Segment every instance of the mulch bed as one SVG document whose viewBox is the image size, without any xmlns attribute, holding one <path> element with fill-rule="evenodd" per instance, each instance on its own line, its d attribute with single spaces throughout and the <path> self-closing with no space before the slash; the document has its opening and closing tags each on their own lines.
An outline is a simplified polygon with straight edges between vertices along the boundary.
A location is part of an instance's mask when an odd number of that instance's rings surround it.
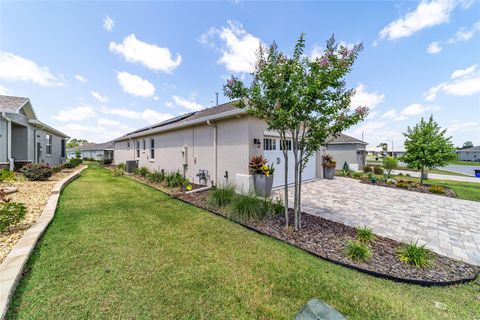
<svg viewBox="0 0 480 320">
<path fill-rule="evenodd" d="M 433 193 L 428 190 L 433 185 L 423 185 L 419 183 L 413 182 L 409 180 L 398 180 L 399 183 L 401 181 L 409 185 L 407 188 L 401 188 L 394 184 L 387 184 L 386 182 L 378 180 L 376 183 L 373 183 L 367 179 L 360 179 L 361 183 L 386 187 L 397 189 L 417 192 L 430 194 L 449 197 L 453 197 L 453 198 L 457 197 L 456 193 L 450 188 L 445 186 L 441 186 L 445 189 L 445 194 Z"/>
<path fill-rule="evenodd" d="M 131 174 L 130 177 L 138 181 L 152 186 L 176 198 L 234 221 L 250 229 L 260 233 L 288 243 L 326 260 L 376 276 L 402 282 L 413 283 L 427 286 L 434 285 L 446 285 L 473 281 L 480 272 L 480 266 L 476 266 L 431 252 L 432 262 L 427 268 L 415 268 L 398 260 L 397 252 L 402 244 L 394 240 L 376 235 L 375 241 L 370 246 L 372 256 L 367 262 L 357 263 L 352 261 L 344 254 L 347 241 L 355 239 L 355 228 L 320 217 L 306 213 L 302 214 L 302 229 L 296 232 L 285 228 L 285 218 L 283 214 L 269 217 L 261 220 L 255 220 L 241 221 L 234 218 L 227 209 L 215 207 L 208 202 L 210 190 L 187 194 L 180 190 L 172 190 L 160 184 L 152 184 L 145 179 Z M 291 213 L 290 221 L 294 220 Z M 194 186 L 198 188 L 204 186 Z"/>
</svg>

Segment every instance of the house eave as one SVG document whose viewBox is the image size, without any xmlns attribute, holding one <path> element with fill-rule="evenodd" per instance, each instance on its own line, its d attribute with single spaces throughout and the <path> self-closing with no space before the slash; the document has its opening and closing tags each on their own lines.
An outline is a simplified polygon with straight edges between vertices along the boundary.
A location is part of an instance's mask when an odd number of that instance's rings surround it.
<svg viewBox="0 0 480 320">
<path fill-rule="evenodd" d="M 41 129 L 56 135 L 65 138 L 69 138 L 69 136 L 65 134 L 60 131 L 53 128 L 45 124 L 38 120 L 32 119 L 31 118 L 28 122 L 34 126 Z"/>
</svg>

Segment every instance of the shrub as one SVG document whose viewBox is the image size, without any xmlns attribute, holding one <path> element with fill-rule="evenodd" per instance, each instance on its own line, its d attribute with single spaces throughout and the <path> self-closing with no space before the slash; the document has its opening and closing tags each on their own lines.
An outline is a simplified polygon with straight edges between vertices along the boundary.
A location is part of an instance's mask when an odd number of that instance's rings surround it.
<svg viewBox="0 0 480 320">
<path fill-rule="evenodd" d="M 373 169 L 374 174 L 383 174 L 384 172 L 383 168 L 380 166 L 374 166 Z"/>
<path fill-rule="evenodd" d="M 69 163 L 75 167 L 79 165 L 83 162 L 83 160 L 78 158 L 74 158 L 70 159 Z"/>
<path fill-rule="evenodd" d="M 134 170 L 134 173 L 141 176 L 142 177 L 146 177 L 149 173 L 149 171 L 147 167 L 141 167 L 136 169 L 136 173 Z"/>
<path fill-rule="evenodd" d="M 117 168 L 122 168 L 124 171 L 127 167 L 128 166 L 124 163 L 126 162 L 119 162 L 121 163 L 117 164 Z"/>
<path fill-rule="evenodd" d="M 25 205 L 21 203 L 9 202 L 0 203 L 0 232 L 4 230 L 9 226 L 18 222 L 23 219 L 26 213 L 26 209 Z"/>
<path fill-rule="evenodd" d="M 383 165 L 387 174 L 387 177 L 390 178 L 392 170 L 397 168 L 398 162 L 399 161 L 395 158 L 388 156 L 383 159 Z"/>
<path fill-rule="evenodd" d="M 164 181 L 165 179 L 165 173 L 163 170 L 159 171 L 158 170 L 150 173 L 149 173 L 147 177 L 150 182 L 155 183 L 160 183 Z"/>
<path fill-rule="evenodd" d="M 170 172 L 165 175 L 165 180 L 168 188 L 178 188 L 184 186 L 185 182 L 183 177 L 178 170 L 173 172 Z"/>
<path fill-rule="evenodd" d="M 363 167 L 363 171 L 366 173 L 370 173 L 373 172 L 373 168 L 371 166 L 367 165 Z"/>
<path fill-rule="evenodd" d="M 445 188 L 441 186 L 435 185 L 433 187 L 432 185 L 429 189 L 428 188 L 429 192 L 439 194 L 445 194 Z"/>
<path fill-rule="evenodd" d="M 209 198 L 209 202 L 213 204 L 218 207 L 223 207 L 231 203 L 235 195 L 235 190 L 234 186 L 227 184 L 228 185 L 219 186 L 216 188 L 214 188 L 210 194 Z"/>
<path fill-rule="evenodd" d="M 53 173 L 51 167 L 47 165 L 43 164 L 27 164 L 20 170 L 23 175 L 29 180 L 34 181 L 44 181 L 51 177 Z"/>
<path fill-rule="evenodd" d="M 1 181 L 5 181 L 14 180 L 15 178 L 15 173 L 16 172 L 5 169 L 1 169 L 3 170 L 0 170 L 0 183 Z"/>
<path fill-rule="evenodd" d="M 372 175 L 369 179 L 370 182 L 374 184 L 378 183 L 377 182 L 377 177 Z"/>
<path fill-rule="evenodd" d="M 395 185 L 399 188 L 407 189 L 409 188 L 409 184 L 406 182 L 401 180 Z"/>
<path fill-rule="evenodd" d="M 261 200 L 253 193 L 242 195 L 238 195 L 233 202 L 233 210 L 235 215 L 241 219 L 246 220 L 254 218 L 260 218 L 267 214 L 264 210 L 265 208 L 265 203 Z"/>
<path fill-rule="evenodd" d="M 418 244 L 418 240 L 415 242 L 411 241 L 409 244 L 405 244 L 399 249 L 397 253 L 400 261 L 407 263 L 414 267 L 425 267 L 429 265 L 431 261 L 431 255 L 430 250 L 426 249 L 424 245 L 420 246 Z"/>
<path fill-rule="evenodd" d="M 125 170 L 121 167 L 118 166 L 114 168 L 112 172 L 113 176 L 123 176 L 125 172 Z"/>
<path fill-rule="evenodd" d="M 352 177 L 353 175 L 353 178 L 357 179 L 361 179 L 363 176 L 364 175 L 360 172 L 353 172 Z"/>
<path fill-rule="evenodd" d="M 348 258 L 355 262 L 364 262 L 368 260 L 371 256 L 372 254 L 368 246 L 358 241 L 348 241 L 345 253 Z"/>
<path fill-rule="evenodd" d="M 322 166 L 325 168 L 335 168 L 336 166 L 336 162 L 333 157 L 333 156 L 329 154 L 326 154 L 322 156 Z"/>
<path fill-rule="evenodd" d="M 66 169 L 71 169 L 75 168 L 75 164 L 71 162 L 68 162 L 66 163 L 62 166 Z"/>
<path fill-rule="evenodd" d="M 63 165 L 59 165 L 52 167 L 52 171 L 53 173 L 57 173 L 61 171 L 63 169 Z"/>
<path fill-rule="evenodd" d="M 360 242 L 366 244 L 373 242 L 375 239 L 376 238 L 373 232 L 373 229 L 365 225 L 364 226 L 360 226 L 356 227 L 356 239 Z"/>
</svg>

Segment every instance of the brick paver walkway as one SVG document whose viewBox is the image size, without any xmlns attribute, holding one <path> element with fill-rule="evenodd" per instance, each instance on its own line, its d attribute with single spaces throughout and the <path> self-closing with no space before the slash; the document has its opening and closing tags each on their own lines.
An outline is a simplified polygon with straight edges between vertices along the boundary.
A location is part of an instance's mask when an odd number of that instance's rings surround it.
<svg viewBox="0 0 480 320">
<path fill-rule="evenodd" d="M 417 240 L 432 250 L 440 254 L 475 264 L 480 265 L 480 202 L 469 201 L 378 186 L 363 184 L 356 180 L 348 178 L 337 177 L 333 180 L 318 180 L 305 183 L 302 187 L 302 205 L 303 211 L 353 226 L 365 224 L 373 228 L 377 234 L 400 241 Z M 274 194 L 282 196 L 283 189 L 275 189 Z M 294 194 L 291 189 L 290 197 Z"/>
</svg>

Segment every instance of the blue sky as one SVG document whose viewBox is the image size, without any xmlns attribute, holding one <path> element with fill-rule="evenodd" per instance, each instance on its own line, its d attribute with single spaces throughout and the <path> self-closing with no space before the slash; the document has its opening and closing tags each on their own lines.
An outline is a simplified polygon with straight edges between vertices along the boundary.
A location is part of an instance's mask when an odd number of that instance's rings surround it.
<svg viewBox="0 0 480 320">
<path fill-rule="evenodd" d="M 347 132 L 364 140 L 374 146 L 383 141 L 401 148 L 403 139 L 401 133 L 430 113 L 448 131 L 457 145 L 469 140 L 480 145 L 480 3 L 472 1 L 453 1 L 396 2 L 248 2 L 93 2 L 48 2 L 42 3 L 20 2 L 0 2 L 0 93 L 29 97 L 40 119 L 72 136 L 98 142 L 109 140 L 134 129 L 186 112 L 211 106 L 216 91 L 220 92 L 220 102 L 226 102 L 221 90 L 226 78 L 233 73 L 246 78 L 254 63 L 254 51 L 260 43 L 269 44 L 275 40 L 283 51 L 291 52 L 300 32 L 306 32 L 307 55 L 318 56 L 331 34 L 347 45 L 363 42 L 365 47 L 348 79 L 348 86 L 358 88 L 353 105 L 367 105 L 371 110 L 369 118 Z"/>
</svg>

